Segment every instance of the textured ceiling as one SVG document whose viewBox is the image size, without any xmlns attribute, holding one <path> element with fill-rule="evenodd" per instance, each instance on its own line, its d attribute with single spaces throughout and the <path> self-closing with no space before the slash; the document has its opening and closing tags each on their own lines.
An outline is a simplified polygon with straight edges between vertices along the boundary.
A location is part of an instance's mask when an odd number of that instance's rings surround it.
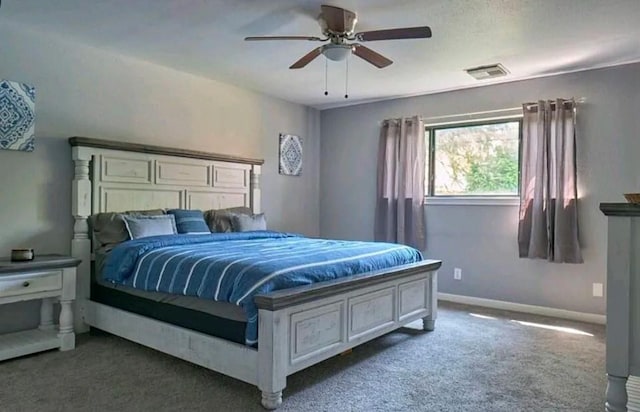
<svg viewBox="0 0 640 412">
<path fill-rule="evenodd" d="M 238 85 L 291 101 L 321 108 L 394 97 L 420 94 L 612 65 L 640 60 L 640 0 L 344 0 L 340 1 L 286 0 L 3 0 L 0 12 L 0 23 L 5 19 L 47 33 L 54 33 L 94 47 L 103 48 L 198 75 Z M 395 63 L 385 69 L 378 69 L 355 57 L 350 58 L 349 99 L 345 102 L 345 62 L 328 62 L 328 96 L 323 95 L 325 58 L 318 58 L 302 70 L 289 70 L 288 66 L 318 44 L 310 42 L 244 42 L 243 37 L 253 35 L 320 35 L 316 18 L 321 4 L 337 5 L 358 12 L 358 31 L 406 26 L 429 25 L 434 33 L 432 39 L 368 42 L 368 46 L 392 59 Z M 485 81 L 477 81 L 466 74 L 462 69 L 501 62 L 511 72 L 507 77 Z"/>
</svg>

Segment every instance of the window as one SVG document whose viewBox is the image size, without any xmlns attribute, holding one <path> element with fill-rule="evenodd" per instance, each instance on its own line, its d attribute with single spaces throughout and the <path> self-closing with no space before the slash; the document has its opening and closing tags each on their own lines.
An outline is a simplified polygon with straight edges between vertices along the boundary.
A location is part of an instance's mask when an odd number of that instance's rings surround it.
<svg viewBox="0 0 640 412">
<path fill-rule="evenodd" d="M 426 127 L 427 151 L 426 192 L 428 196 L 440 196 L 513 197 L 518 196 L 519 182 L 519 165 L 521 133 L 521 119 L 504 119 L 462 124 L 451 124 L 439 126 L 430 126 Z"/>
</svg>

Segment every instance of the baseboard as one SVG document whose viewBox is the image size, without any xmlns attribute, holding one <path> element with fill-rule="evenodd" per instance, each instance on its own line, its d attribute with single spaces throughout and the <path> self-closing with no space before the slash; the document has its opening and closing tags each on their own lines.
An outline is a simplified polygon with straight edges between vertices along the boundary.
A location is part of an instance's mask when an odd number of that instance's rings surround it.
<svg viewBox="0 0 640 412">
<path fill-rule="evenodd" d="M 629 376 L 627 383 L 628 401 L 627 406 L 628 412 L 640 412 L 640 377 L 633 376 Z"/>
<path fill-rule="evenodd" d="M 443 293 L 438 292 L 438 299 L 451 302 L 478 306 L 504 310 L 514 311 L 546 316 L 604 325 L 606 322 L 606 316 L 597 314 L 579 312 L 540 306 L 530 305 L 468 296 Z"/>
</svg>

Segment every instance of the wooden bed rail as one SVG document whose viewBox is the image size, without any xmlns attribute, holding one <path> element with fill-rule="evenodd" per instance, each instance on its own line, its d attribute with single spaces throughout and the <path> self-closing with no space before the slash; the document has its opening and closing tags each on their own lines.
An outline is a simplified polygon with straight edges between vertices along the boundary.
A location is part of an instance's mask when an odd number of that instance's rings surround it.
<svg viewBox="0 0 640 412">
<path fill-rule="evenodd" d="M 392 273 L 387 269 L 369 272 L 358 275 L 292 288 L 281 290 L 267 294 L 255 295 L 254 301 L 259 309 L 274 311 L 347 292 L 353 291 L 383 283 L 392 278 L 399 279 L 426 272 L 434 272 L 440 268 L 442 261 L 438 260 L 425 260 L 415 263 L 396 267 Z"/>
</svg>

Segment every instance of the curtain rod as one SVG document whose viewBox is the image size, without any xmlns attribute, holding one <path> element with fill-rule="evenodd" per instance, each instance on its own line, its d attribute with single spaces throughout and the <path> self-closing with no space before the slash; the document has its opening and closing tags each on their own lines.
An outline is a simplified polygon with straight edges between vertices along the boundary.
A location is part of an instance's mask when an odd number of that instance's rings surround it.
<svg viewBox="0 0 640 412">
<path fill-rule="evenodd" d="M 529 108 L 537 107 L 539 103 L 535 102 L 531 102 L 529 103 L 525 103 L 520 106 L 508 108 L 492 110 L 456 114 L 452 115 L 434 116 L 429 117 L 421 116 L 424 122 L 430 122 L 454 118 L 464 118 L 480 116 L 485 115 L 495 115 L 499 118 L 502 113 L 506 117 L 510 114 L 517 114 L 512 112 L 521 111 L 524 104 L 526 104 Z M 576 103 L 582 103 L 586 102 L 586 98 L 582 97 L 575 99 Z M 556 105 L 553 101 L 551 105 Z"/>
<path fill-rule="evenodd" d="M 422 116 L 423 121 L 430 122 L 436 120 L 441 120 L 454 118 L 473 117 L 483 115 L 497 115 L 509 112 L 514 112 L 518 110 L 522 110 L 522 106 L 518 107 L 510 108 L 484 111 L 465 113 L 456 114 L 452 115 L 434 116 L 428 117 Z"/>
<path fill-rule="evenodd" d="M 456 119 L 450 122 L 453 123 L 463 120 L 472 120 L 476 117 L 488 115 L 493 117 L 488 118 L 482 117 L 477 120 L 492 120 L 498 118 L 516 117 L 522 114 L 522 109 L 525 104 L 530 108 L 538 107 L 538 102 L 530 102 L 516 107 L 483 111 L 455 114 L 451 115 L 433 116 L 429 117 L 423 116 L 419 116 L 424 122 L 430 125 L 435 125 L 447 122 L 447 119 Z M 575 98 L 576 103 L 586 103 L 586 98 L 582 97 L 580 98 Z M 551 105 L 556 105 L 553 101 Z M 385 123 L 382 120 L 380 124 Z"/>
<path fill-rule="evenodd" d="M 586 98 L 582 97 L 581 98 L 565 99 L 565 104 L 570 103 L 572 99 L 573 100 L 577 103 L 584 103 L 586 102 Z M 531 108 L 538 107 L 538 102 L 531 102 L 522 104 L 527 106 L 527 108 Z M 556 102 L 555 101 L 551 101 L 551 106 L 555 106 Z"/>
</svg>

